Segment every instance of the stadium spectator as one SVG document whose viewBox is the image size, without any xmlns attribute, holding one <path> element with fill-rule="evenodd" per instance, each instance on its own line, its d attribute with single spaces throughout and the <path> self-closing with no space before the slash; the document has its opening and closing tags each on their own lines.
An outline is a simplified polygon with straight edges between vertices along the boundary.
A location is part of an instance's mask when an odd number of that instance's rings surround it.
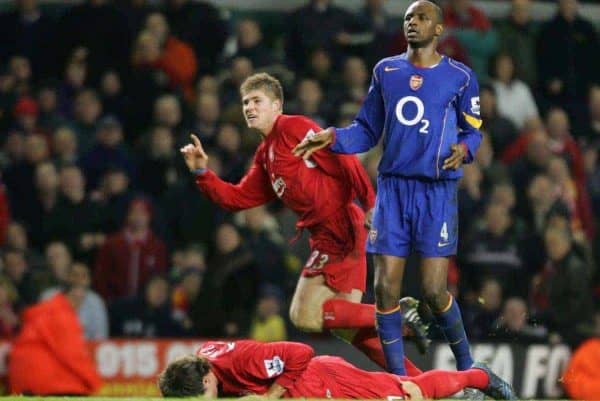
<svg viewBox="0 0 600 401">
<path fill-rule="evenodd" d="M 43 276 L 39 289 L 42 293 L 40 295 L 40 300 L 48 298 L 42 294 L 48 289 L 54 287 L 63 287 L 67 284 L 69 275 L 73 261 L 71 253 L 65 244 L 61 242 L 56 241 L 48 244 L 45 249 L 45 253 L 46 265 L 42 272 Z"/>
<path fill-rule="evenodd" d="M 166 0 L 164 11 L 168 21 L 173 30 L 173 34 L 180 39 L 191 44 L 198 61 L 198 70 L 199 74 L 215 73 L 217 65 L 224 47 L 228 32 L 226 21 L 224 21 L 218 9 L 214 6 L 205 1 L 177 0 Z"/>
<path fill-rule="evenodd" d="M 85 174 L 87 188 L 92 190 L 96 189 L 101 178 L 109 168 L 117 168 L 126 172 L 130 180 L 134 177 L 134 163 L 130 154 L 126 146 L 123 142 L 123 129 L 121 123 L 113 116 L 106 116 L 98 121 L 97 128 L 95 135 L 95 140 L 89 151 L 85 152 L 80 160 L 80 164 Z"/>
<path fill-rule="evenodd" d="M 188 134 L 184 126 L 182 106 L 179 99 L 174 95 L 170 94 L 166 94 L 159 97 L 154 101 L 153 108 L 153 121 L 154 125 L 164 126 L 172 130 L 177 139 L 181 135 Z"/>
<path fill-rule="evenodd" d="M 99 120 L 102 114 L 102 104 L 95 90 L 89 89 L 85 89 L 76 94 L 73 109 L 73 122 L 71 127 L 75 132 L 77 136 L 78 149 L 83 153 L 89 150 L 93 143 Z"/>
<path fill-rule="evenodd" d="M 37 0 L 20 0 L 15 2 L 15 9 L 0 16 L 0 60 L 8 60 L 12 55 L 21 54 L 31 61 L 34 75 L 37 79 L 47 77 L 55 72 L 56 66 L 53 62 L 54 37 L 56 28 L 55 23 L 40 7 Z"/>
<path fill-rule="evenodd" d="M 588 93 L 587 102 L 587 106 L 584 113 L 579 113 L 579 118 L 575 119 L 576 126 L 573 133 L 578 139 L 583 140 L 589 146 L 597 146 L 600 142 L 600 84 L 596 84 L 591 86 Z"/>
<path fill-rule="evenodd" d="M 194 322 L 191 320 L 190 315 L 192 305 L 197 302 L 204 285 L 204 270 L 197 269 L 193 267 L 186 267 L 183 271 L 179 273 L 179 281 L 172 294 L 173 318 L 179 322 L 184 329 L 193 333 Z"/>
<path fill-rule="evenodd" d="M 72 164 L 77 164 L 80 156 L 79 154 L 77 137 L 74 131 L 67 126 L 61 126 L 56 129 L 52 139 L 53 157 L 55 164 L 59 165 Z"/>
<path fill-rule="evenodd" d="M 93 251 L 103 242 L 104 237 L 100 231 L 102 220 L 97 202 L 92 201 L 85 192 L 85 179 L 80 168 L 74 165 L 66 165 L 60 169 L 60 198 L 57 204 L 47 215 L 43 225 L 43 244 L 53 240 L 64 241 L 76 257 L 90 258 Z"/>
<path fill-rule="evenodd" d="M 479 287 L 482 279 L 489 276 L 499 281 L 505 293 L 517 295 L 525 295 L 527 291 L 527 273 L 526 268 L 523 264 L 521 244 L 522 238 L 522 232 L 512 217 L 508 208 L 500 203 L 488 203 L 480 225 L 475 226 L 465 241 L 466 246 L 462 253 L 463 280 L 468 287 L 470 282 L 472 287 Z"/>
<path fill-rule="evenodd" d="M 175 185 L 180 178 L 182 165 L 176 152 L 173 134 L 171 130 L 163 126 L 154 126 L 149 133 L 149 140 L 144 153 L 139 159 L 138 164 L 140 173 L 137 182 L 138 187 L 157 200 L 166 193 L 171 186 Z"/>
<path fill-rule="evenodd" d="M 491 63 L 493 70 L 491 76 L 495 79 L 491 80 L 494 87 L 497 100 L 497 108 L 500 115 L 508 119 L 521 131 L 528 120 L 539 118 L 538 111 L 534 98 L 528 86 L 522 81 L 516 78 L 514 59 L 507 53 L 498 53 Z"/>
<path fill-rule="evenodd" d="M 317 80 L 310 78 L 303 78 L 298 83 L 296 89 L 296 100 L 291 102 L 288 107 L 291 113 L 305 115 L 313 120 L 321 126 L 327 126 L 331 118 L 333 110 L 328 109 L 336 96 L 328 96 L 330 101 L 324 101 L 323 89 Z"/>
<path fill-rule="evenodd" d="M 512 58 L 514 62 L 515 72 L 515 76 L 526 83 L 530 87 L 534 88 L 536 84 L 537 74 L 537 61 L 535 55 L 538 26 L 532 19 L 531 11 L 532 5 L 530 0 L 511 0 L 511 6 L 509 15 L 497 24 L 500 51 L 509 54 Z"/>
<path fill-rule="evenodd" d="M 261 289 L 255 312 L 251 324 L 249 334 L 249 338 L 257 341 L 264 342 L 284 341 L 288 338 L 284 319 L 280 313 L 282 307 L 284 295 L 279 288 L 265 284 Z"/>
<path fill-rule="evenodd" d="M 101 380 L 96 370 L 95 363 L 89 353 L 77 312 L 84 298 L 85 291 L 83 287 L 73 286 L 60 293 L 25 310 L 23 314 L 23 323 L 19 334 L 13 343 L 8 368 L 8 381 L 10 392 L 14 394 L 57 395 L 89 395 L 99 390 L 101 385 Z"/>
<path fill-rule="evenodd" d="M 534 277 L 530 294 L 532 311 L 535 318 L 539 320 L 553 332 L 558 333 L 563 340 L 570 344 L 578 343 L 581 339 L 587 322 L 591 321 L 592 313 L 592 306 L 590 266 L 586 266 L 585 261 L 574 251 L 571 233 L 563 229 L 549 228 L 545 233 L 545 244 L 548 260 L 542 271 Z"/>
<path fill-rule="evenodd" d="M 3 275 L 0 275 L 0 338 L 5 339 L 11 339 L 15 333 L 19 322 L 19 318 L 16 312 L 15 307 L 19 295 L 16 288 L 10 280 Z"/>
<path fill-rule="evenodd" d="M 39 106 L 39 113 L 38 126 L 44 133 L 49 134 L 53 133 L 57 128 L 65 123 L 65 119 L 59 114 L 58 93 L 57 86 L 52 82 L 45 82 L 37 89 L 37 97 L 36 99 Z"/>
<path fill-rule="evenodd" d="M 252 74 L 254 67 L 250 59 L 243 57 L 236 57 L 231 60 L 225 79 L 221 83 L 220 87 L 221 95 L 221 102 L 223 106 L 223 114 L 229 115 L 233 113 L 237 116 L 238 120 L 242 120 L 239 104 L 240 95 L 239 94 L 239 88 L 241 84 L 246 78 Z"/>
<path fill-rule="evenodd" d="M 497 320 L 500 316 L 503 296 L 502 284 L 494 278 L 488 278 L 482 281 L 482 282 L 476 297 L 473 303 L 465 308 L 465 325 L 470 337 L 476 340 L 482 341 L 487 340 Z"/>
<path fill-rule="evenodd" d="M 283 239 L 279 233 L 279 226 L 277 221 L 264 205 L 245 210 L 240 213 L 243 217 L 243 225 L 241 231 L 256 260 L 261 262 L 258 264 L 259 274 L 263 285 L 267 284 L 282 291 L 287 289 L 289 274 L 288 267 L 286 263 L 287 250 Z"/>
<path fill-rule="evenodd" d="M 43 291 L 40 296 L 41 301 L 48 299 L 70 286 L 79 286 L 83 288 L 84 294 L 83 299 L 77 311 L 78 317 L 83 329 L 86 340 L 99 340 L 106 339 L 109 333 L 108 314 L 106 306 L 103 299 L 94 291 L 90 288 L 91 282 L 91 277 L 89 268 L 86 264 L 79 262 L 74 262 L 69 266 L 66 279 L 61 285 L 49 288 Z"/>
<path fill-rule="evenodd" d="M 129 95 L 125 92 L 120 75 L 115 70 L 108 70 L 102 74 L 99 86 L 99 94 L 101 99 L 103 112 L 107 115 L 114 115 L 118 120 L 122 122 L 125 127 L 125 141 L 130 145 L 134 145 L 136 140 L 137 133 L 129 132 L 128 128 L 131 127 L 129 106 L 131 106 L 131 100 Z"/>
<path fill-rule="evenodd" d="M 342 46 L 348 43 L 349 39 L 347 30 L 349 26 L 356 23 L 356 18 L 344 10 L 334 5 L 331 0 L 311 0 L 308 4 L 294 11 L 288 16 L 286 44 L 286 56 L 289 64 L 297 71 L 306 72 L 308 68 L 306 55 L 311 54 L 317 47 L 326 46 L 327 50 L 333 54 L 336 59 L 342 55 Z"/>
<path fill-rule="evenodd" d="M 398 25 L 387 11 L 385 7 L 386 0 L 365 0 L 363 6 L 357 14 L 358 24 L 363 30 L 360 34 L 359 38 L 362 45 L 361 53 L 369 69 L 373 68 L 377 61 L 392 54 L 390 44 L 392 41 L 394 31 L 398 29 Z"/>
<path fill-rule="evenodd" d="M 126 337 L 176 337 L 184 334 L 184 328 L 174 319 L 170 299 L 170 286 L 167 280 L 158 274 L 149 278 L 140 295 L 115 301 L 111 307 L 110 320 L 110 330 L 111 336 Z"/>
<path fill-rule="evenodd" d="M 17 101 L 14 106 L 13 112 L 15 116 L 15 122 L 13 129 L 26 135 L 39 134 L 45 134 L 38 125 L 39 109 L 38 103 L 32 98 L 28 96 L 22 96 Z"/>
<path fill-rule="evenodd" d="M 209 146 L 213 146 L 217 132 L 218 124 L 221 112 L 218 95 L 210 92 L 199 92 L 195 101 L 194 118 L 192 125 L 192 131 L 204 142 Z"/>
<path fill-rule="evenodd" d="M 58 204 L 60 199 L 59 190 L 59 178 L 58 173 L 54 165 L 50 162 L 42 162 L 36 167 L 35 176 L 35 182 L 36 190 L 34 195 L 22 201 L 27 205 L 27 213 L 22 217 L 28 228 L 33 242 L 37 246 L 42 246 L 44 239 L 44 226 L 48 220 L 47 219 L 51 214 Z"/>
<path fill-rule="evenodd" d="M 245 174 L 247 158 L 241 148 L 242 144 L 242 140 L 240 130 L 235 124 L 225 123 L 219 126 L 215 139 L 215 143 L 219 152 L 222 163 L 222 175 L 223 179 L 229 182 L 237 182 Z"/>
<path fill-rule="evenodd" d="M 498 37 L 496 32 L 493 28 L 491 22 L 482 10 L 473 5 L 471 0 L 449 0 L 444 9 L 444 26 L 447 34 L 450 34 L 458 39 L 459 43 L 464 47 L 468 55 L 471 67 L 476 73 L 480 81 L 485 82 L 488 75 L 488 59 L 496 52 L 498 45 Z"/>
<path fill-rule="evenodd" d="M 151 230 L 152 208 L 149 202 L 143 199 L 137 198 L 130 203 L 126 220 L 122 230 L 109 236 L 99 250 L 96 259 L 94 273 L 94 286 L 108 303 L 119 298 L 136 296 L 144 287 L 152 275 L 166 273 L 168 260 L 165 243 Z"/>
<path fill-rule="evenodd" d="M 104 212 L 101 223 L 101 231 L 104 233 L 113 233 L 121 229 L 126 219 L 130 203 L 136 194 L 130 189 L 130 182 L 126 172 L 121 169 L 114 167 L 109 167 L 103 176 L 99 187 L 97 191 L 91 193 L 89 196 L 97 202 Z"/>
<path fill-rule="evenodd" d="M 215 336 L 238 337 L 247 335 L 252 314 L 256 304 L 259 284 L 258 269 L 258 262 L 234 225 L 225 223 L 217 227 L 215 235 L 215 253 L 209 260 L 205 280 L 209 287 L 205 296 L 199 298 L 193 308 L 193 319 L 196 325 L 196 332 L 203 336 Z"/>
<path fill-rule="evenodd" d="M 15 80 L 15 85 L 14 89 L 17 96 L 25 96 L 32 95 L 33 86 L 31 65 L 29 59 L 19 55 L 15 55 L 9 59 L 8 65 L 10 73 L 11 73 Z"/>
<path fill-rule="evenodd" d="M 547 341 L 548 331 L 544 326 L 539 324 L 533 325 L 528 322 L 528 311 L 526 302 L 521 297 L 510 297 L 504 303 L 502 313 L 496 322 L 488 337 L 489 340 L 498 341 L 508 341 L 522 344 L 535 343 L 543 343 Z"/>
<path fill-rule="evenodd" d="M 565 371 L 563 385 L 569 396 L 573 399 L 595 399 L 600 392 L 600 378 L 598 374 L 597 362 L 600 357 L 600 338 L 598 338 L 600 331 L 596 331 L 596 336 L 588 340 L 576 349 Z"/>
<path fill-rule="evenodd" d="M 161 71 L 167 76 L 169 88 L 173 90 L 180 90 L 186 99 L 191 100 L 193 95 L 193 81 L 195 77 L 197 69 L 196 57 L 191 46 L 170 34 L 170 27 L 164 15 L 159 12 L 153 12 L 148 15 L 145 24 L 145 30 L 143 34 L 147 32 L 153 35 L 158 43 L 159 51 L 156 58 L 153 58 L 136 60 L 136 55 L 134 52 L 134 65 L 137 63 L 146 63 L 155 68 Z"/>
<path fill-rule="evenodd" d="M 600 50 L 600 46 L 595 29 L 588 20 L 579 15 L 578 0 L 558 0 L 556 15 L 541 27 L 537 40 L 537 52 L 539 84 L 548 103 L 574 110 L 580 105 L 581 100 L 587 92 L 589 85 L 598 81 L 596 72 L 600 69 L 599 60 L 595 58 L 588 59 L 587 54 L 597 54 Z M 557 53 L 556 49 L 564 49 Z"/>
<path fill-rule="evenodd" d="M 5 249 L 2 256 L 3 268 L 3 272 L 17 290 L 19 294 L 17 308 L 18 309 L 36 302 L 39 295 L 39 291 L 38 284 L 34 278 L 33 270 L 27 262 L 25 254 L 22 250 L 14 249 Z"/>
<path fill-rule="evenodd" d="M 259 24 L 256 20 L 249 18 L 245 18 L 238 22 L 236 36 L 236 50 L 231 58 L 242 57 L 249 59 L 255 68 L 267 68 L 276 64 L 276 60 L 271 49 L 268 48 L 264 42 L 261 28 Z"/>
<path fill-rule="evenodd" d="M 37 134 L 24 137 L 19 134 L 13 134 L 18 136 L 14 138 L 17 142 L 22 142 L 23 158 L 12 163 L 3 171 L 3 181 L 6 186 L 9 204 L 11 205 L 11 213 L 14 218 L 26 220 L 31 201 L 31 195 L 35 193 L 35 171 L 38 164 L 48 160 L 50 155 L 46 139 L 42 136 Z"/>
<path fill-rule="evenodd" d="M 86 2 L 72 6 L 67 11 L 59 20 L 56 41 L 60 45 L 55 48 L 57 62 L 66 65 L 68 60 L 75 54 L 84 61 L 89 69 L 91 81 L 95 83 L 99 80 L 101 73 L 110 68 L 114 68 L 121 73 L 125 72 L 132 38 L 126 18 L 113 3 L 106 0 L 87 0 Z"/>
</svg>

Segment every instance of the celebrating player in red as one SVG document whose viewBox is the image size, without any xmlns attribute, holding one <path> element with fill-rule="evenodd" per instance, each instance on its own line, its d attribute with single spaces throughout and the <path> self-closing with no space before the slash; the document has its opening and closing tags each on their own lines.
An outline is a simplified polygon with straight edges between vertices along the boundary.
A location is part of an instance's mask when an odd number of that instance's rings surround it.
<svg viewBox="0 0 600 401">
<path fill-rule="evenodd" d="M 459 372 L 434 370 L 412 377 L 400 376 L 383 372 L 368 372 L 357 368 L 341 358 L 330 356 L 314 357 L 314 350 L 308 345 L 292 342 L 261 343 L 254 341 L 239 341 L 235 342 L 205 342 L 196 354 L 183 357 L 169 364 L 159 379 L 159 387 L 164 397 L 189 397 L 203 395 L 210 399 L 220 396 L 241 396 L 253 394 L 274 398 L 296 398 L 300 397 L 372 399 L 431 399 L 446 398 L 467 387 L 480 389 L 489 396 L 496 399 L 516 399 L 511 386 L 493 373 L 484 364 L 475 364 L 473 368 Z"/>
<path fill-rule="evenodd" d="M 181 148 L 187 167 L 195 174 L 198 188 L 211 200 L 230 212 L 262 205 L 278 197 L 298 215 L 297 229 L 310 231 L 311 255 L 305 265 L 290 306 L 290 319 L 301 330 L 317 332 L 327 329 L 357 329 L 334 331 L 336 335 L 353 344 L 382 367 L 386 365 L 374 326 L 374 306 L 360 303 L 365 288 L 366 274 L 366 255 L 365 250 L 366 232 L 365 223 L 374 204 L 375 195 L 365 171 L 355 156 L 337 155 L 327 151 L 316 152 L 309 160 L 294 157 L 291 150 L 304 139 L 322 129 L 307 117 L 282 114 L 283 92 L 278 80 L 264 72 L 249 77 L 241 86 L 243 113 L 249 127 L 257 130 L 264 139 L 256 151 L 253 163 L 248 172 L 237 185 L 224 182 L 207 168 L 208 158 L 199 139 L 191 134 L 192 143 Z M 413 318 L 413 331 L 417 331 L 424 345 L 425 331 L 416 313 L 409 313 Z M 363 210 L 352 202 L 356 198 L 360 201 Z"/>
</svg>

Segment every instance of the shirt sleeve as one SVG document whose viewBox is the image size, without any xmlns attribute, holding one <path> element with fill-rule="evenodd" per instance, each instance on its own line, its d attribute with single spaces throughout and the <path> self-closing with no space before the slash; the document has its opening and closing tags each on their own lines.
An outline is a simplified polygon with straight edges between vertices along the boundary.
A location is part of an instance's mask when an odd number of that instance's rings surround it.
<svg viewBox="0 0 600 401">
<path fill-rule="evenodd" d="M 262 381 L 272 379 L 278 384 L 283 387 L 288 388 L 300 377 L 307 367 L 314 354 L 313 348 L 305 344 L 294 342 L 280 342 L 262 343 L 254 341 L 247 341 L 244 352 L 240 354 L 238 359 L 235 363 L 236 369 L 243 370 L 245 377 L 250 380 L 257 380 Z"/>
<path fill-rule="evenodd" d="M 231 184 L 222 180 L 210 170 L 196 176 L 196 185 L 211 201 L 217 204 L 224 209 L 232 212 L 255 207 L 266 203 L 272 200 L 276 197 L 266 173 L 260 163 L 256 155 L 254 161 L 247 173 L 238 184 Z"/>
<path fill-rule="evenodd" d="M 363 153 L 373 147 L 378 143 L 383 131 L 385 122 L 385 107 L 380 82 L 374 69 L 373 75 L 367 96 L 357 116 L 351 125 L 346 128 L 335 128 L 335 139 L 330 148 L 332 152 L 347 154 Z"/>
<path fill-rule="evenodd" d="M 479 130 L 482 124 L 480 113 L 480 109 L 479 88 L 477 80 L 473 73 L 469 71 L 469 78 L 463 91 L 459 96 L 457 110 L 457 118 L 459 130 L 458 139 L 459 143 L 463 143 L 467 148 L 467 154 L 463 162 L 468 163 L 472 162 L 481 142 L 482 136 Z"/>
<path fill-rule="evenodd" d="M 369 178 L 364 168 L 356 156 L 352 155 L 342 155 L 333 153 L 326 149 L 321 149 L 311 156 L 312 161 L 328 175 L 339 179 L 350 184 L 353 190 L 353 196 L 357 198 L 365 211 L 372 209 L 375 203 L 375 194 Z M 303 119 L 295 123 L 291 130 L 299 142 L 312 132 L 317 132 L 322 130 L 316 123 L 309 119 Z"/>
</svg>

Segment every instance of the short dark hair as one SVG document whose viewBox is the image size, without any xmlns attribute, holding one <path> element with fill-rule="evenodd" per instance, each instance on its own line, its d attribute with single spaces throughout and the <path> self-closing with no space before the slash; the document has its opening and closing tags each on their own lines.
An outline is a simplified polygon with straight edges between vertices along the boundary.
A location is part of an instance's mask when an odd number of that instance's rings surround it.
<svg viewBox="0 0 600 401">
<path fill-rule="evenodd" d="M 434 10 L 436 11 L 436 15 L 438 19 L 437 23 L 439 24 L 443 24 L 444 20 L 443 10 L 441 6 L 434 0 L 430 0 L 428 1 L 434 5 Z"/>
<path fill-rule="evenodd" d="M 211 367 L 210 363 L 207 359 L 194 355 L 188 355 L 177 359 L 169 364 L 161 374 L 158 379 L 158 385 L 163 397 L 187 397 L 203 395 L 206 390 L 203 383 L 203 379 L 210 371 Z"/>
</svg>

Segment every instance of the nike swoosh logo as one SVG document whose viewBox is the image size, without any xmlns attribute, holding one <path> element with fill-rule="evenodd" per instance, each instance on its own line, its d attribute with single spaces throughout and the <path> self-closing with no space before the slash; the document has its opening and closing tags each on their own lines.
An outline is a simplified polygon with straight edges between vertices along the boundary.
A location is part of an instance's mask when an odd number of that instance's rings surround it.
<svg viewBox="0 0 600 401">
<path fill-rule="evenodd" d="M 384 66 L 384 71 L 387 72 L 396 71 L 394 70 L 399 70 L 399 67 L 390 67 L 386 66 L 385 68 Z"/>
<path fill-rule="evenodd" d="M 442 247 L 446 246 L 450 244 L 449 242 L 441 243 L 443 242 L 438 242 L 438 247 Z"/>
<path fill-rule="evenodd" d="M 401 339 L 398 338 L 397 339 L 389 340 L 382 340 L 382 344 L 385 345 L 389 345 L 397 342 Z"/>
</svg>

